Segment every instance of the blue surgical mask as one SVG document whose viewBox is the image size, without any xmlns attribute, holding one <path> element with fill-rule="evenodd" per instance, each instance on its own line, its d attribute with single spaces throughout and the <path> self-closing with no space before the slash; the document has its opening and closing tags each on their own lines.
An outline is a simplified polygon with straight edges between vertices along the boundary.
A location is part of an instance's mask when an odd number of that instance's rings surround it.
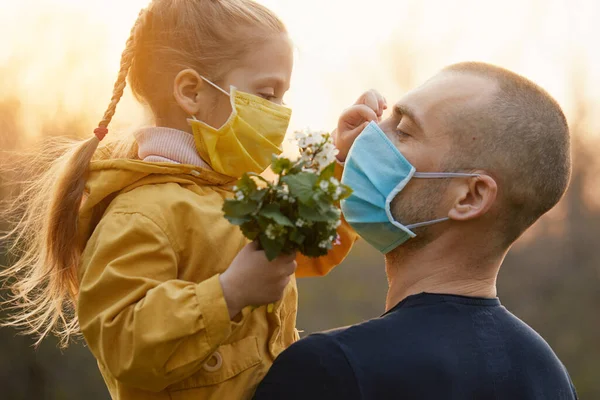
<svg viewBox="0 0 600 400">
<path fill-rule="evenodd" d="M 430 173 L 418 172 L 394 145 L 376 123 L 371 122 L 358 137 L 355 141 L 348 154 L 341 182 L 351 187 L 353 191 L 352 195 L 341 203 L 341 207 L 346 220 L 360 236 L 381 252 L 385 254 L 417 235 L 411 229 L 447 221 L 449 217 L 407 225 L 395 220 L 390 210 L 391 202 L 412 178 L 429 179 L 475 177 L 479 174 L 453 173 Z"/>
</svg>

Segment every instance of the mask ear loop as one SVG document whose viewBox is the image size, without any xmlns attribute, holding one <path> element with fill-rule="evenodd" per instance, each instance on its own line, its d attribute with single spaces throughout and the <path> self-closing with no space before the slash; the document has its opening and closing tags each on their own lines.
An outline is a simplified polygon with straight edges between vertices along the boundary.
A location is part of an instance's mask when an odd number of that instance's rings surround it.
<svg viewBox="0 0 600 400">
<path fill-rule="evenodd" d="M 414 178 L 427 179 L 435 179 L 458 178 L 464 178 L 479 177 L 481 174 L 459 173 L 441 173 L 419 172 L 415 172 L 413 176 Z M 416 228 L 424 227 L 432 225 L 450 220 L 449 216 L 437 219 L 409 225 L 405 225 L 407 229 L 412 230 Z"/>
<path fill-rule="evenodd" d="M 231 110 L 235 109 L 235 107 L 233 103 L 233 99 L 230 94 L 226 92 L 223 88 L 218 85 L 215 84 L 207 79 L 201 75 L 200 74 L 200 78 L 205 82 L 216 89 L 220 92 L 224 94 L 231 99 Z M 191 120 L 203 122 L 194 116 L 193 114 Z M 233 86 L 231 87 L 235 89 Z"/>
<path fill-rule="evenodd" d="M 212 82 L 206 78 L 202 76 L 200 76 L 204 81 L 227 96 L 231 97 L 230 93 L 226 92 L 224 89 Z"/>
<path fill-rule="evenodd" d="M 231 98 L 231 94 L 227 92 L 222 88 L 214 83 L 203 76 L 200 76 L 201 79 L 219 91 L 224 94 Z M 195 121 L 200 121 L 193 115 L 192 114 L 191 119 Z M 233 103 L 232 105 L 232 109 L 234 107 Z"/>
<path fill-rule="evenodd" d="M 464 178 L 479 177 L 481 174 L 461 173 L 456 173 L 440 172 L 436 173 L 428 172 L 415 172 L 413 178 L 429 179 L 433 179 L 456 178 Z"/>
<path fill-rule="evenodd" d="M 417 228 L 433 225 L 438 223 L 443 222 L 450 220 L 450 218 L 448 217 L 438 219 L 424 222 L 408 225 L 405 227 L 411 230 Z"/>
</svg>

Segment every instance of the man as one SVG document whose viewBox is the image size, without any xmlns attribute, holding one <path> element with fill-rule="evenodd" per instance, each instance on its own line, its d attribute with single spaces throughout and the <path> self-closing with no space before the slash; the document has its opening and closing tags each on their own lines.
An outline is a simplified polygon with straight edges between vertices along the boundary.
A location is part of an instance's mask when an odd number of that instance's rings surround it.
<svg viewBox="0 0 600 400">
<path fill-rule="evenodd" d="M 355 326 L 314 335 L 300 341 L 281 354 L 256 392 L 256 399 L 577 399 L 576 393 L 567 372 L 548 344 L 533 330 L 501 306 L 496 294 L 496 278 L 506 253 L 517 238 L 562 198 L 570 177 L 570 150 L 568 124 L 558 104 L 543 90 L 525 78 L 501 68 L 481 63 L 463 63 L 449 66 L 420 87 L 404 96 L 395 106 L 393 115 L 378 125 L 371 123 L 363 130 L 347 156 L 343 181 L 354 188 L 354 194 L 341 205 L 347 220 L 362 237 L 384 253 L 389 286 L 385 315 Z"/>
</svg>

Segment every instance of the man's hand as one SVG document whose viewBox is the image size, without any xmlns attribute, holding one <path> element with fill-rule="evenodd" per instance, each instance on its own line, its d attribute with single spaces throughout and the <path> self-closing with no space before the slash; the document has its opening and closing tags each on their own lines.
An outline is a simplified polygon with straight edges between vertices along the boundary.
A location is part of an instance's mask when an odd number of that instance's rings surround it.
<svg viewBox="0 0 600 400">
<path fill-rule="evenodd" d="M 351 147 L 357 137 L 371 121 L 375 121 L 379 122 L 384 111 L 387 107 L 386 99 L 376 90 L 372 89 L 362 94 L 353 106 L 346 109 L 341 115 L 338 121 L 338 126 L 333 135 L 334 142 L 339 151 L 337 158 L 339 162 L 344 162 Z"/>
</svg>

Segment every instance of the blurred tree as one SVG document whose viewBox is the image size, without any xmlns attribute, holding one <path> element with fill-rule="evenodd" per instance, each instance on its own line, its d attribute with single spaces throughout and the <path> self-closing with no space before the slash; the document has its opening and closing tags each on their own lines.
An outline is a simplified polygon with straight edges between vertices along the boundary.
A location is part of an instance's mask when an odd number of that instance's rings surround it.
<svg viewBox="0 0 600 400">
<path fill-rule="evenodd" d="M 37 350 L 33 348 L 34 342 L 32 338 L 20 335 L 14 329 L 0 328 L 0 398 L 10 400 L 62 400 L 73 399 L 106 400 L 110 398 L 92 355 L 81 343 L 74 344 L 65 351 L 58 349 L 58 342 L 52 338 L 46 339 Z M 21 141 L 22 130 L 19 124 L 19 103 L 16 99 L 0 101 L 0 151 L 8 151 L 16 149 Z M 8 191 L 15 188 L 8 185 L 8 180 L 13 181 L 16 177 L 12 175 L 15 171 L 7 171 L 5 162 L 10 162 L 8 154 L 4 153 L 0 161 L 0 201 L 6 197 Z M 0 268 L 10 264 L 6 253 L 6 243 L 0 240 Z M 0 220 L 0 233 L 7 228 L 6 221 Z M 0 309 L 0 319 L 4 319 L 8 311 Z M 7 292 L 0 290 L 0 297 L 5 297 Z"/>
</svg>

